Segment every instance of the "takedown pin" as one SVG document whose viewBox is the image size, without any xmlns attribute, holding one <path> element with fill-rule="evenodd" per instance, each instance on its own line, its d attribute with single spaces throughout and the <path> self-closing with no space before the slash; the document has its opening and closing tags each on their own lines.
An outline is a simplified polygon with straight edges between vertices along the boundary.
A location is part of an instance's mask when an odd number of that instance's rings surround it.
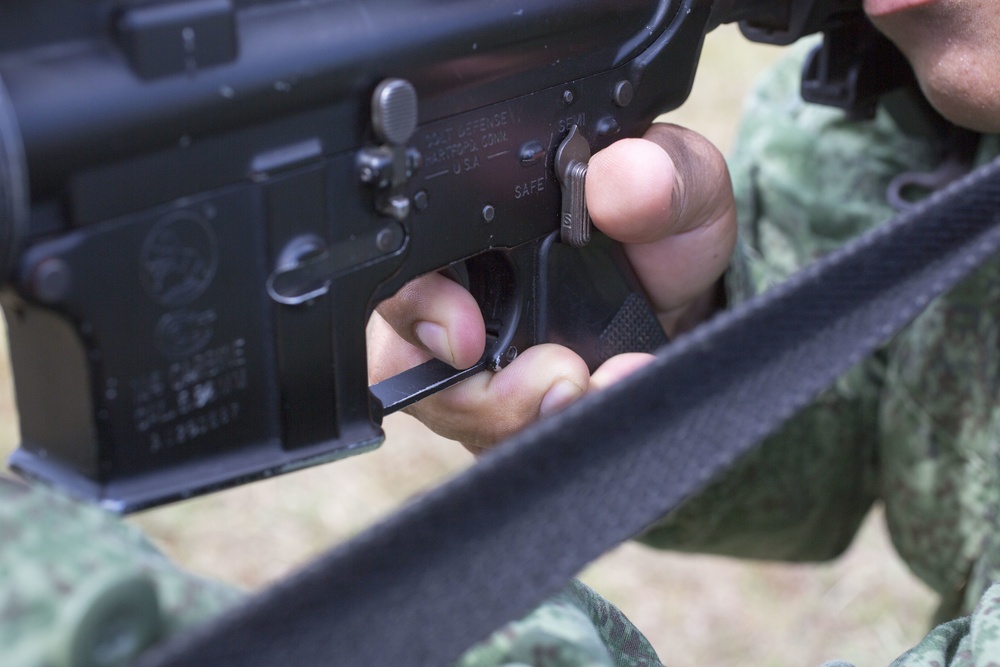
<svg viewBox="0 0 1000 667">
<path fill-rule="evenodd" d="M 555 167 L 557 176 L 561 185 L 562 202 L 561 221 L 561 239 L 563 243 L 578 248 L 585 246 L 591 239 L 591 221 L 586 203 L 585 192 L 585 179 L 587 171 L 587 164 L 591 156 L 591 152 L 589 144 L 579 131 L 578 126 L 574 125 L 565 139 L 558 147 L 555 158 Z"/>
</svg>

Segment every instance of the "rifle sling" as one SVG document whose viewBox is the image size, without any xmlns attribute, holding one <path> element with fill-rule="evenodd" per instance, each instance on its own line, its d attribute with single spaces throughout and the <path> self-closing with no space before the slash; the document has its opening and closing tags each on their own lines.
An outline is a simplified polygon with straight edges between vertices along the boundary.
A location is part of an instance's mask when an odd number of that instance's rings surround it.
<svg viewBox="0 0 1000 667">
<path fill-rule="evenodd" d="M 756 299 L 728 311 L 664 349 L 652 364 L 627 380 L 529 428 L 480 461 L 473 468 L 217 620 L 166 642 L 139 661 L 141 667 L 242 665 L 440 666 L 450 664 L 469 646 L 561 589 L 585 565 L 639 532 L 692 495 L 918 314 L 934 297 L 948 290 L 1000 247 L 1000 159 L 984 167 Z"/>
</svg>

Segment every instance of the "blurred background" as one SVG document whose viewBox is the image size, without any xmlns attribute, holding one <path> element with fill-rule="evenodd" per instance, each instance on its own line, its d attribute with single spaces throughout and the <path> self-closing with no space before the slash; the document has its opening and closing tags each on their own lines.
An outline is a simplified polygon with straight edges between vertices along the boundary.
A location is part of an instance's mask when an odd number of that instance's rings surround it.
<svg viewBox="0 0 1000 667">
<path fill-rule="evenodd" d="M 807 666 L 838 657 L 861 666 L 885 665 L 924 636 L 935 603 L 933 595 L 904 568 L 887 540 L 881 513 L 876 508 L 848 553 L 836 562 L 820 565 L 786 565 L 662 553 L 633 544 L 625 544 L 588 567 L 580 577 L 619 606 L 650 639 L 666 665 L 678 666 L 752 665 L 756 667 Z M 472 457 L 458 445 L 435 436 L 409 417 L 395 414 L 386 421 L 387 442 L 376 452 L 133 516 L 128 520 L 146 531 L 171 557 L 192 571 L 251 589 L 263 587 L 387 515 L 409 499 L 472 464 Z M 725 150 L 733 139 L 742 100 L 756 74 L 781 55 L 782 49 L 747 43 L 735 28 L 724 27 L 709 36 L 692 96 L 682 109 L 667 118 L 700 131 Z M 3 414 L 0 451 L 4 456 L 16 445 L 16 420 L 5 356 L 0 367 L 0 408 Z"/>
</svg>

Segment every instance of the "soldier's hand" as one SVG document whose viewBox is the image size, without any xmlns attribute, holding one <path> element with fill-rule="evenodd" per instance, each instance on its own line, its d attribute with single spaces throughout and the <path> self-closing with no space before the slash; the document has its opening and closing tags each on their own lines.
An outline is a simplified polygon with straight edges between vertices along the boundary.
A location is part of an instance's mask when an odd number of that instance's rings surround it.
<svg viewBox="0 0 1000 667">
<path fill-rule="evenodd" d="M 717 307 L 718 281 L 727 267 L 736 239 L 735 205 L 728 171 L 721 153 L 700 135 L 673 125 L 653 125 L 643 139 L 624 139 L 591 157 L 586 184 L 587 203 L 595 226 L 622 243 L 664 329 L 673 336 L 705 318 Z M 475 452 L 484 449 L 538 419 L 562 408 L 587 393 L 616 381 L 652 357 L 638 353 L 613 357 L 591 376 L 583 360 L 567 348 L 546 344 L 526 350 L 501 372 L 486 371 L 410 407 L 409 411 L 436 432 L 459 441 Z M 485 348 L 485 328 L 477 303 L 460 285 L 440 275 L 431 274 L 412 281 L 394 297 L 380 305 L 369 327 L 369 375 L 373 384 L 435 356 L 458 368 L 468 368 L 479 360 Z"/>
</svg>

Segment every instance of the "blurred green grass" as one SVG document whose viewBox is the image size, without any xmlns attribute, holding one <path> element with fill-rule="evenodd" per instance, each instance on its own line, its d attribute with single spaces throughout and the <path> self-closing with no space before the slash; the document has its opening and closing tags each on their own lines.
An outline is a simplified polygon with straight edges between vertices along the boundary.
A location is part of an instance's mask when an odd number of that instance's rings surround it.
<svg viewBox="0 0 1000 667">
<path fill-rule="evenodd" d="M 890 548 L 880 511 L 875 510 L 847 555 L 832 564 L 791 565 L 661 553 L 633 544 L 625 544 L 587 568 L 581 578 L 621 607 L 651 640 L 666 665 L 754 665 L 758 667 L 803 666 L 839 657 L 863 665 L 886 664 L 923 636 L 935 599 L 906 569 Z M 168 554 L 193 571 L 254 589 L 277 580 L 324 550 L 347 539 L 399 507 L 402 503 L 470 465 L 473 459 L 456 444 L 433 435 L 408 416 L 395 415 L 386 421 L 387 443 L 373 453 L 140 514 L 128 519 L 151 535 Z M 741 103 L 754 75 L 780 55 L 779 49 L 746 43 L 734 28 L 724 27 L 709 36 L 692 96 L 683 107 L 666 118 L 700 131 L 725 150 L 731 144 Z M 16 439 L 16 421 L 7 381 L 0 383 L 0 454 L 11 450 Z M 0 381 L 10 378 L 3 358 Z"/>
</svg>

